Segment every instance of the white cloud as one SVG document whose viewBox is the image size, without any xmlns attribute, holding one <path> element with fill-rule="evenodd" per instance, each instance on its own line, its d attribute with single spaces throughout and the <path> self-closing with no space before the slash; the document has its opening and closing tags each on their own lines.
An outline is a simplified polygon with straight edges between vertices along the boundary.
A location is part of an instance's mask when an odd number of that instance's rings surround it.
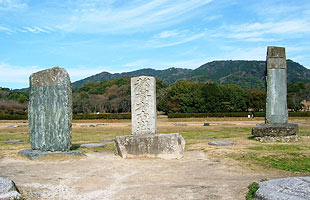
<svg viewBox="0 0 310 200">
<path fill-rule="evenodd" d="M 0 32 L 10 33 L 15 32 L 13 30 L 7 27 L 0 26 Z"/>
<path fill-rule="evenodd" d="M 1 10 L 4 11 L 8 11 L 16 9 L 26 8 L 27 6 L 27 4 L 18 0 L 0 0 L 0 12 Z"/>
<path fill-rule="evenodd" d="M 28 32 L 26 31 L 33 33 L 47 33 L 51 32 L 46 28 L 46 31 L 44 28 L 40 28 L 40 27 L 35 26 L 33 27 L 22 27 L 25 29 L 18 29 L 22 32 L 26 32 L 24 31 Z"/>
<path fill-rule="evenodd" d="M 161 38 L 165 38 L 177 36 L 181 34 L 181 32 L 176 30 L 170 30 L 168 31 L 164 31 L 159 34 L 156 36 L 155 37 Z"/>
<path fill-rule="evenodd" d="M 177 32 L 177 31 L 165 33 L 164 31 L 164 37 L 158 37 L 161 36 L 163 32 L 158 36 L 156 34 L 153 39 L 147 42 L 147 46 L 149 47 L 156 48 L 160 48 L 174 46 L 182 44 L 196 40 L 204 37 L 207 33 L 206 31 L 202 32 L 194 33 L 196 32 L 190 32 L 186 30 L 185 31 L 181 31 Z"/>
<path fill-rule="evenodd" d="M 310 34 L 310 20 L 306 19 L 297 19 L 299 20 L 281 21 L 277 22 L 273 22 L 259 23 L 261 22 L 254 23 L 250 23 L 242 24 L 238 25 L 224 26 L 219 29 L 220 33 L 213 36 L 217 37 L 220 36 L 240 40 L 244 40 L 252 42 L 262 41 L 267 42 L 276 41 L 284 38 L 291 37 L 300 37 L 296 34 Z M 279 37 L 279 34 L 286 36 L 284 37 Z M 223 33 L 226 32 L 226 34 Z"/>
<path fill-rule="evenodd" d="M 62 20 L 64 24 L 58 24 L 57 27 L 69 32 L 100 33 L 127 31 L 130 32 L 137 32 L 144 31 L 148 29 L 152 29 L 171 24 L 173 24 L 184 19 L 184 13 L 193 15 L 193 10 L 211 2 L 213 0 L 190 0 L 192 1 L 184 0 L 175 1 L 165 0 L 154 0 L 150 1 L 130 1 L 130 3 L 127 1 L 117 7 L 110 6 L 102 7 L 99 2 L 85 6 L 84 4 L 78 5 L 74 12 L 68 17 Z"/>
</svg>

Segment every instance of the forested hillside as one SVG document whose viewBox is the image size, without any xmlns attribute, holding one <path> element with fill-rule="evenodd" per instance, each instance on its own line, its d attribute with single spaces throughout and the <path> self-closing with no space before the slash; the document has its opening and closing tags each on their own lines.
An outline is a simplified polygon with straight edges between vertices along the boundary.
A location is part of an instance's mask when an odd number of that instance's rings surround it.
<svg viewBox="0 0 310 200">
<path fill-rule="evenodd" d="M 181 80 L 207 82 L 211 81 L 220 84 L 234 84 L 246 89 L 264 88 L 265 72 L 265 61 L 244 61 L 239 60 L 235 61 L 215 61 L 207 63 L 193 70 L 189 69 L 175 68 L 171 68 L 163 70 L 145 69 L 138 70 L 130 72 L 112 74 L 107 72 L 103 72 L 73 83 L 73 87 L 79 87 L 88 82 L 98 82 L 108 80 L 112 80 L 123 77 L 130 76 L 137 76 L 145 74 L 155 77 L 167 83 L 171 84 Z M 291 60 L 287 60 L 287 72 L 288 82 L 292 83 L 295 82 L 303 82 L 310 81 L 310 70 L 299 64 Z"/>
</svg>

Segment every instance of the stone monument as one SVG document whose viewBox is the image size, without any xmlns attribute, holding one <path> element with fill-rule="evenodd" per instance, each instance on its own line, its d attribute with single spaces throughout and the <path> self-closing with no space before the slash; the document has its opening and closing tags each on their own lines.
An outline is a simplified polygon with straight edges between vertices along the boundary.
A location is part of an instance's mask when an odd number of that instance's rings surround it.
<svg viewBox="0 0 310 200">
<path fill-rule="evenodd" d="M 298 124 L 288 124 L 287 94 L 287 78 L 286 59 L 285 48 L 281 47 L 277 47 L 269 46 L 267 50 L 266 73 L 266 88 L 267 92 L 266 105 L 266 115 L 264 124 L 257 124 L 252 130 L 252 135 L 257 139 L 263 141 L 294 141 L 298 140 Z"/>
<path fill-rule="evenodd" d="M 156 106 L 156 81 L 154 77 L 146 76 L 141 76 L 139 77 L 135 77 L 131 79 L 131 99 L 132 131 L 132 135 L 116 136 L 115 141 L 117 154 L 124 158 L 137 157 L 164 158 L 168 159 L 173 158 L 179 158 L 183 157 L 185 142 L 184 138 L 179 133 L 171 134 L 156 134 L 156 121 L 157 117 Z"/>
<path fill-rule="evenodd" d="M 82 152 L 76 151 L 69 151 L 71 146 L 72 138 L 72 95 L 71 84 L 69 76 L 65 69 L 56 67 L 35 73 L 30 76 L 30 91 L 28 113 L 29 126 L 31 150 L 24 150 L 18 153 L 31 159 L 51 154 L 58 154 L 64 152 L 67 154 L 79 154 Z"/>
</svg>

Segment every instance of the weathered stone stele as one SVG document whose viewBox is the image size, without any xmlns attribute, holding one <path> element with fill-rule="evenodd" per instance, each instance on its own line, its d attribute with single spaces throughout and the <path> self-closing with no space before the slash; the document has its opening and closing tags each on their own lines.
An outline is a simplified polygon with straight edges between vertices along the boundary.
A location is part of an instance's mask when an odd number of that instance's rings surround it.
<svg viewBox="0 0 310 200">
<path fill-rule="evenodd" d="M 156 83 L 154 77 L 144 76 L 136 77 L 131 79 L 131 101 L 132 123 L 132 135 L 118 136 L 115 139 L 116 151 L 122 158 L 137 158 L 141 157 L 158 158 L 171 159 L 176 158 L 178 159 L 183 157 L 185 146 L 185 140 L 179 133 L 171 134 L 156 134 L 156 120 L 157 116 L 156 107 Z"/>
<path fill-rule="evenodd" d="M 131 78 L 131 98 L 132 132 L 133 135 L 140 134 L 156 134 L 156 122 L 157 118 L 156 107 L 156 82 L 154 77 L 146 76 L 135 77 Z"/>
<path fill-rule="evenodd" d="M 287 76 L 286 61 L 285 48 L 281 47 L 277 47 L 269 46 L 267 49 L 266 74 L 266 88 L 267 92 L 266 103 L 266 111 L 265 124 L 257 124 L 252 130 L 252 135 L 257 139 L 263 141 L 294 141 L 298 140 L 298 136 L 296 135 L 298 132 L 298 124 L 288 124 L 287 94 Z"/>
<path fill-rule="evenodd" d="M 286 61 L 285 48 L 279 47 L 268 47 L 267 54 L 267 74 L 266 78 L 267 88 L 266 111 L 266 116 L 265 118 L 266 124 L 270 124 L 279 123 L 283 124 L 288 122 L 287 98 L 287 78 Z"/>
<path fill-rule="evenodd" d="M 30 137 L 30 142 L 33 150 L 48 151 L 67 151 L 71 148 L 72 134 L 72 95 L 71 84 L 69 76 L 65 69 L 57 67 L 56 67 L 35 73 L 30 76 L 30 87 L 29 112 L 28 110 Z"/>
</svg>

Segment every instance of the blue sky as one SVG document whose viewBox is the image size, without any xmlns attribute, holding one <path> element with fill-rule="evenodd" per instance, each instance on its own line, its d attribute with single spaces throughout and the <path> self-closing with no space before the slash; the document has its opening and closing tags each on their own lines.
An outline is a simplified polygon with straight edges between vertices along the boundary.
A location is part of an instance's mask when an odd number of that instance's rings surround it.
<svg viewBox="0 0 310 200">
<path fill-rule="evenodd" d="M 28 87 L 28 79 L 31 73 L 58 65 L 68 70 L 72 82 L 104 71 L 112 73 L 130 71 L 144 68 L 165 69 L 171 67 L 196 68 L 205 63 L 216 60 L 265 60 L 266 54 L 266 47 L 272 45 L 286 47 L 287 57 L 296 61 L 310 69 L 310 0 L 169 0 L 24 0 L 0 0 L 0 87 L 17 88 Z"/>
</svg>

